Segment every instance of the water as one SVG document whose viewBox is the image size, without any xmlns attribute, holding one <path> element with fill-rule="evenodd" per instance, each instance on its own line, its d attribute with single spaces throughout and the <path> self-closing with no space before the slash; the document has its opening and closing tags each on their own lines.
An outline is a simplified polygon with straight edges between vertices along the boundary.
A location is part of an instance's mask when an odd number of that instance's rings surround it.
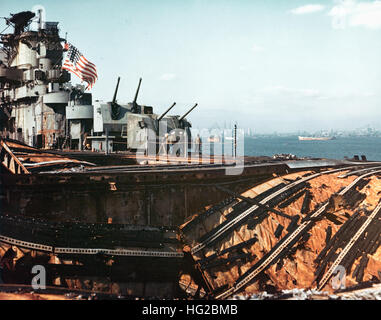
<svg viewBox="0 0 381 320">
<path fill-rule="evenodd" d="M 278 137 L 274 136 L 270 137 L 245 138 L 245 155 L 250 156 L 273 156 L 274 154 L 289 153 L 293 154 L 299 157 L 311 157 L 335 159 L 342 159 L 346 156 L 350 158 L 356 155 L 365 155 L 368 160 L 376 160 L 381 161 L 381 138 L 377 137 L 340 137 L 335 140 L 321 141 L 299 141 L 297 136 Z"/>
</svg>

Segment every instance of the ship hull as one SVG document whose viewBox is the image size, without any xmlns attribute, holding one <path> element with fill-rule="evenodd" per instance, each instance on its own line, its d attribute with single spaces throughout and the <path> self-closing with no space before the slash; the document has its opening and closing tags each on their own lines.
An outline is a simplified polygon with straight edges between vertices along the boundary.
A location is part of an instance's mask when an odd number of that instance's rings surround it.
<svg viewBox="0 0 381 320">
<path fill-rule="evenodd" d="M 299 136 L 298 139 L 300 141 L 322 141 L 333 140 L 336 138 L 334 137 L 305 137 Z"/>
</svg>

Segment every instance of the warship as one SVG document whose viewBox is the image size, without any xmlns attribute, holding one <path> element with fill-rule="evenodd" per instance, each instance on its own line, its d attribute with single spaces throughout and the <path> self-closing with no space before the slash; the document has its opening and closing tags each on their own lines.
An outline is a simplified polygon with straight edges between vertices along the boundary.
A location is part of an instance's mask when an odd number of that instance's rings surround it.
<svg viewBox="0 0 381 320">
<path fill-rule="evenodd" d="M 299 159 L 295 156 L 278 159 L 266 157 L 241 157 L 237 152 L 237 134 L 231 137 L 212 135 L 202 143 L 202 149 L 213 149 L 220 141 L 228 141 L 231 155 L 224 155 L 221 162 L 212 154 L 205 157 L 199 145 L 196 153 L 192 151 L 191 124 L 186 118 L 197 104 L 182 116 L 168 115 L 175 103 L 160 115 L 154 114 L 152 106 L 139 105 L 137 101 L 141 83 L 141 78 L 133 101 L 127 104 L 118 104 L 119 77 L 111 103 L 94 100 L 84 85 L 71 85 L 71 73 L 62 68 L 66 39 L 60 38 L 57 22 L 43 22 L 40 14 L 27 11 L 10 15 L 5 22 L 14 28 L 13 33 L 1 34 L 0 67 L 0 182 L 0 293 L 18 288 L 35 292 L 32 270 L 35 265 L 42 266 L 46 269 L 46 286 L 41 292 L 76 292 L 82 296 L 96 294 L 101 298 L 206 298 L 225 299 L 237 294 L 311 286 L 315 283 L 312 275 L 316 275 L 318 290 L 325 288 L 334 271 L 333 267 L 342 261 L 349 270 L 354 266 L 358 283 L 374 270 L 367 265 L 370 256 L 377 266 L 376 250 L 381 245 L 378 197 L 365 185 L 375 185 L 381 170 L 381 163 L 359 160 Z M 38 30 L 32 31 L 29 24 L 37 18 Z M 135 154 L 140 152 L 145 162 L 139 163 Z M 164 157 L 156 156 L 164 144 Z M 369 204 L 359 206 L 366 199 Z M 183 147 L 169 149 L 177 144 Z"/>
<path fill-rule="evenodd" d="M 298 140 L 303 141 L 323 141 L 334 140 L 337 138 L 333 136 L 332 137 L 328 136 L 320 136 L 322 137 L 314 136 L 307 136 L 309 137 L 302 136 L 298 136 Z"/>
<path fill-rule="evenodd" d="M 44 265 L 48 271 L 50 285 L 113 292 L 130 296 L 178 296 L 178 276 L 184 265 L 184 256 L 178 228 L 196 208 L 201 208 L 213 198 L 219 199 L 221 195 L 204 192 L 207 185 L 190 189 L 189 185 L 200 182 L 208 175 L 224 181 L 224 169 L 216 165 L 204 164 L 198 153 L 197 165 L 192 164 L 192 159 L 186 157 L 191 139 L 191 124 L 186 117 L 197 107 L 197 103 L 181 116 L 167 114 L 176 106 L 175 102 L 161 114 L 154 114 L 152 106 L 142 105 L 137 102 L 142 80 L 140 79 L 133 101 L 127 104 L 117 103 L 120 80 L 119 76 L 111 102 L 93 101 L 91 92 L 86 91 L 85 85 L 71 85 L 71 73 L 64 67 L 64 54 L 68 55 L 68 42 L 59 35 L 58 22 L 43 21 L 41 9 L 37 14 L 30 11 L 18 12 L 5 19 L 7 25 L 14 28 L 13 33 L 1 33 L 0 64 L 0 160 L 1 164 L 0 265 L 3 269 L 2 280 L 6 283 L 30 284 L 30 266 L 38 264 Z M 165 161 L 161 166 L 156 156 L 165 141 Z M 138 152 L 145 160 L 145 166 L 140 166 L 137 161 Z M 31 22 L 37 22 L 38 30 L 32 30 Z M 153 148 L 153 157 L 149 158 L 148 150 Z M 168 159 L 177 165 L 168 165 Z M 154 165 L 146 165 L 151 159 Z"/>
</svg>

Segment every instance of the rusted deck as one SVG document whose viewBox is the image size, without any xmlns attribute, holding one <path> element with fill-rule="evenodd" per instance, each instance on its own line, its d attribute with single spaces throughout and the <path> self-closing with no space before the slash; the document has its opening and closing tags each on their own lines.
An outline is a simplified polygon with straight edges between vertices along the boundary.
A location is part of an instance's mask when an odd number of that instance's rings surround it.
<svg viewBox="0 0 381 320">
<path fill-rule="evenodd" d="M 9 140 L 0 140 L 0 161 L 4 167 L 10 172 L 14 174 L 28 174 L 45 170 L 59 170 L 64 171 L 74 167 L 89 166 L 94 166 L 94 164 L 86 161 L 82 161 L 47 152 L 28 146 L 17 141 Z"/>
</svg>

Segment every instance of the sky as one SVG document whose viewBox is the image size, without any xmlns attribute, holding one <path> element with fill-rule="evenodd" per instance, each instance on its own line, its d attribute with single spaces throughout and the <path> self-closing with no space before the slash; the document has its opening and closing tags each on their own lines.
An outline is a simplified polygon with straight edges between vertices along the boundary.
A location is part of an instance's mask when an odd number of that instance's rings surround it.
<svg viewBox="0 0 381 320">
<path fill-rule="evenodd" d="M 194 128 L 227 127 L 235 123 L 240 127 L 250 128 L 258 133 L 330 130 L 347 130 L 371 125 L 381 130 L 381 1 L 331 0 L 321 1 L 287 0 L 169 0 L 49 1 L 20 0 L 16 2 L 0 1 L 0 16 L 7 16 L 11 13 L 35 9 L 40 5 L 45 9 L 46 21 L 59 21 L 60 35 L 79 49 L 85 57 L 97 66 L 98 80 L 91 91 L 94 99 L 108 101 L 112 99 L 117 77 L 121 77 L 118 98 L 119 103 L 132 102 L 140 76 L 143 78 L 138 103 L 153 106 L 156 113 L 161 113 L 174 102 L 178 103 L 172 112 L 181 115 L 195 104 L 200 104 L 188 117 Z M 73 74 L 72 83 L 80 83 Z M 3 19 L 0 23 L 1 32 L 5 26 Z"/>
</svg>

